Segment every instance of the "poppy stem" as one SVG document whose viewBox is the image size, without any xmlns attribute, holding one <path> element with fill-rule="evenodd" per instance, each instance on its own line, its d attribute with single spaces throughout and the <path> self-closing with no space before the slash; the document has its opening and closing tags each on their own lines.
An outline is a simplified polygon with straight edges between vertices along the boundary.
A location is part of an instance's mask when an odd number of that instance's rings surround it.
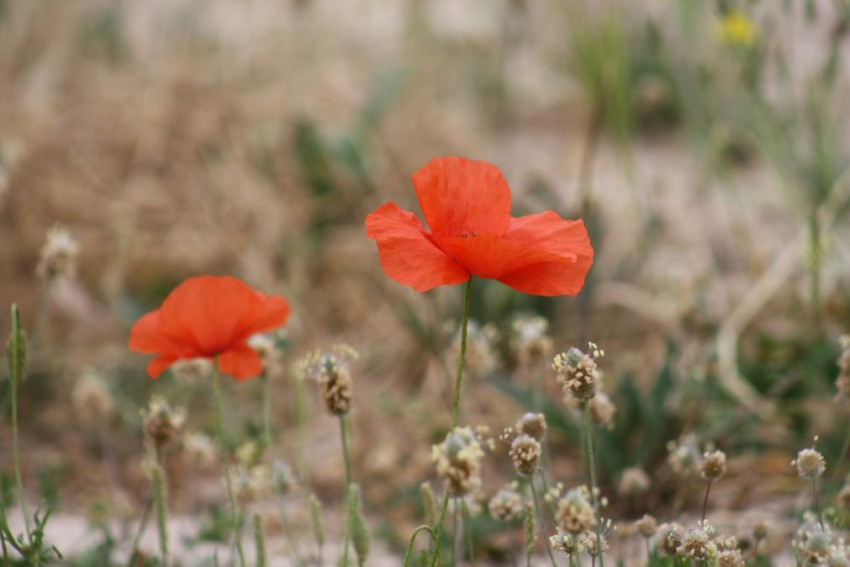
<svg viewBox="0 0 850 567">
<path fill-rule="evenodd" d="M 592 434 L 592 427 L 589 404 L 585 400 L 584 407 L 584 427 L 586 439 L 587 457 L 589 466 L 591 485 L 591 493 L 593 506 L 596 516 L 596 533 L 600 567 L 604 567 L 604 555 L 602 533 L 602 525 L 601 512 L 599 500 L 599 491 L 597 482 L 596 473 Z"/>
<path fill-rule="evenodd" d="M 458 424 L 460 410 L 461 384 L 465 363 L 467 344 L 467 334 L 471 295 L 471 288 L 473 277 L 470 275 L 465 287 L 465 291 L 461 327 L 461 339 L 460 352 L 456 377 L 454 393 L 454 400 L 451 427 L 452 431 Z"/>
<path fill-rule="evenodd" d="M 351 536 L 350 523 L 350 499 L 352 478 L 350 457 L 349 453 L 347 436 L 347 419 L 345 415 L 339 415 L 341 441 L 345 470 L 345 489 L 346 509 L 344 527 L 344 537 L 343 554 L 341 562 L 341 567 L 348 567 L 349 561 L 349 548 Z"/>
<path fill-rule="evenodd" d="M 236 530 L 240 524 L 233 490 L 232 483 L 224 437 L 224 433 L 222 419 L 222 407 L 220 381 L 220 376 L 217 357 L 215 357 L 213 367 L 213 382 L 216 431 L 218 437 L 221 461 L 224 470 L 230 510 L 231 522 L 231 529 Z M 241 534 L 234 532 L 235 542 L 240 561 L 240 566 L 245 567 L 246 563 L 244 553 L 241 542 Z"/>
</svg>

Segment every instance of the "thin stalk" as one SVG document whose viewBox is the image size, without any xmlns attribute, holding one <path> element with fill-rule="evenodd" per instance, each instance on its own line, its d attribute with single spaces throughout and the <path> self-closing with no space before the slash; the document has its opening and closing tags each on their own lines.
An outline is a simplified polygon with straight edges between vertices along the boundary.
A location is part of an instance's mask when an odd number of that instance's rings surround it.
<svg viewBox="0 0 850 567">
<path fill-rule="evenodd" d="M 838 479 L 847 454 L 850 449 L 850 425 L 847 425 L 845 435 L 841 450 L 836 461 L 836 466 L 833 468 L 828 487 L 828 494 L 831 494 L 836 488 L 836 483 Z"/>
<path fill-rule="evenodd" d="M 293 565 L 300 566 L 303 564 L 294 541 L 285 508 L 284 496 L 276 486 L 275 490 L 277 497 L 279 512 L 281 519 L 282 528 L 284 536 L 291 551 Z"/>
<path fill-rule="evenodd" d="M 24 492 L 21 473 L 19 443 L 18 420 L 18 379 L 13 375 L 10 380 L 11 386 L 11 401 L 13 448 L 13 459 L 17 491 L 26 528 L 27 537 L 30 547 L 32 544 L 32 538 L 30 518 Z"/>
<path fill-rule="evenodd" d="M 817 482 L 816 478 L 812 478 L 811 483 L 812 483 L 812 487 L 814 503 L 818 519 L 821 528 L 825 533 L 825 529 L 824 525 L 819 498 L 817 487 Z"/>
<path fill-rule="evenodd" d="M 651 555 L 650 538 L 644 538 L 647 557 L 647 564 L 648 566 L 651 562 L 651 558 L 652 559 Z M 757 547 L 757 543 L 756 541 L 756 545 Z"/>
<path fill-rule="evenodd" d="M 461 390 L 461 386 L 466 355 L 467 343 L 467 334 L 471 297 L 472 276 L 470 276 L 465 287 L 462 319 L 461 326 L 461 339 L 460 352 L 454 390 L 454 399 L 451 426 L 452 431 L 458 424 L 460 407 Z"/>
<path fill-rule="evenodd" d="M 452 527 L 453 535 L 451 561 L 451 566 L 454 567 L 457 565 L 457 548 L 459 539 L 458 536 L 459 512 L 458 498 L 456 496 L 453 507 L 453 523 Z"/>
<path fill-rule="evenodd" d="M 131 554 L 127 563 L 127 567 L 131 567 L 134 565 L 139 553 L 139 545 L 143 534 L 147 526 L 152 508 L 153 508 L 153 494 L 152 490 L 148 497 L 137 532 L 134 538 Z"/>
<path fill-rule="evenodd" d="M 529 479 L 529 484 L 531 488 L 533 499 L 533 503 L 538 520 L 541 526 L 543 525 L 543 516 L 541 506 L 540 508 L 538 493 L 533 481 L 533 478 Z M 544 537 L 546 550 L 551 563 L 553 567 L 558 567 L 554 555 L 552 551 L 550 542 L 548 538 Z"/>
<path fill-rule="evenodd" d="M 453 408 L 451 424 L 451 431 L 457 426 L 459 417 L 460 396 L 462 379 L 465 363 L 467 344 L 467 334 L 471 297 L 472 276 L 471 275 L 465 286 L 463 309 L 461 325 L 461 344 L 455 383 Z M 440 559 L 442 537 L 444 530 L 444 525 L 449 499 L 448 492 L 444 496 L 439 522 L 437 526 L 435 551 L 432 557 L 430 567 L 436 567 Z"/>
<path fill-rule="evenodd" d="M 467 504 L 465 500 L 461 500 L 462 506 L 462 518 L 466 539 L 467 554 L 472 567 L 476 566 L 475 554 L 471 521 L 471 516 Z"/>
<path fill-rule="evenodd" d="M 706 518 L 710 489 L 712 484 L 712 480 L 707 480 L 707 484 L 704 498 L 702 508 L 701 522 L 705 522 Z"/>
<path fill-rule="evenodd" d="M 408 567 L 412 557 L 413 547 L 417 536 L 420 532 L 425 531 L 431 536 L 431 546 L 435 545 L 435 535 L 432 528 L 430 526 L 422 525 L 415 529 L 410 538 L 408 544 L 403 561 L 403 567 Z"/>
<path fill-rule="evenodd" d="M 8 552 L 6 541 L 5 528 L 8 528 L 7 521 L 7 517 L 5 511 L 5 502 L 0 501 L 0 546 L 2 546 L 2 551 L 3 567 L 8 567 L 9 563 Z"/>
<path fill-rule="evenodd" d="M 584 404 L 584 427 L 585 431 L 587 452 L 591 482 L 591 493 L 593 506 L 596 514 L 596 526 L 597 544 L 599 547 L 599 557 L 600 567 L 604 567 L 604 558 L 601 521 L 598 490 L 595 465 L 590 414 L 590 409 L 589 405 L 586 401 Z"/>
<path fill-rule="evenodd" d="M 237 508 L 232 485 L 232 482 L 225 444 L 222 417 L 222 404 L 220 382 L 220 375 L 218 367 L 218 358 L 214 360 L 213 371 L 214 409 L 215 416 L 216 432 L 218 437 L 221 461 L 225 476 L 231 519 L 231 529 L 237 530 L 239 525 L 239 521 Z M 237 531 L 235 539 L 235 543 L 239 557 L 241 567 L 245 567 L 246 563 L 240 535 Z"/>
<path fill-rule="evenodd" d="M 264 369 L 260 376 L 263 391 L 262 402 L 262 408 L 264 428 L 264 443 L 266 451 L 270 452 L 272 443 L 271 422 L 272 420 L 271 415 L 272 411 L 271 402 L 271 394 L 270 381 L 267 373 Z"/>
<path fill-rule="evenodd" d="M 111 514 L 113 518 L 117 510 L 117 503 L 118 483 L 115 471 L 115 460 L 110 447 L 105 438 L 102 422 L 102 416 L 96 414 L 94 425 L 95 433 L 103 462 L 105 476 L 109 487 L 111 508 Z"/>
<path fill-rule="evenodd" d="M 349 550 L 351 534 L 350 525 L 350 519 L 351 515 L 348 511 L 350 499 L 350 489 L 352 481 L 351 466 L 347 436 L 347 420 L 345 415 L 339 416 L 341 443 L 345 469 L 345 493 L 346 509 L 344 525 L 344 538 L 342 562 L 341 563 L 342 567 L 347 567 L 349 563 Z"/>
</svg>

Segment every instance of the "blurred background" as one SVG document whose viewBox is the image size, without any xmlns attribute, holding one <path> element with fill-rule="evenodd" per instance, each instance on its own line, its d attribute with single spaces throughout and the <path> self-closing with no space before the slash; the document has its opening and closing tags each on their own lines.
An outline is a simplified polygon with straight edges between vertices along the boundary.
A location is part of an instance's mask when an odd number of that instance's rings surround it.
<svg viewBox="0 0 850 567">
<path fill-rule="evenodd" d="M 365 215 L 388 199 L 419 213 L 409 176 L 434 156 L 457 155 L 490 161 L 502 169 L 514 192 L 513 215 L 552 209 L 566 218 L 585 219 L 597 254 L 587 286 L 577 299 L 525 297 L 496 282 L 476 281 L 473 304 L 481 362 L 467 382 L 465 420 L 500 430 L 537 403 L 550 415 L 553 470 L 566 481 L 579 476 L 577 427 L 546 364 L 528 369 L 517 351 L 518 314 L 543 316 L 556 352 L 592 340 L 604 347 L 606 386 L 618 413 L 600 437 L 603 481 L 612 494 L 623 469 L 640 465 L 654 480 L 651 499 L 662 506 L 676 504 L 665 466 L 666 442 L 690 431 L 730 452 L 732 479 L 738 470 L 777 474 L 769 483 L 750 473 L 718 487 L 719 503 L 738 510 L 799 490 L 787 460 L 816 433 L 827 459 L 839 452 L 848 417 L 841 404 L 832 404 L 840 335 L 850 329 L 847 79 L 850 5 L 846 0 L 591 2 L 572 0 L 147 0 L 0 0 L 0 305 L 18 304 L 34 344 L 22 401 L 26 474 L 63 513 L 85 515 L 106 496 L 101 476 L 102 446 L 67 400 L 84 372 L 99 372 L 117 402 L 103 433 L 115 454 L 113 475 L 130 507 L 139 507 L 147 484 L 137 465 L 143 452 L 138 411 L 153 391 L 190 408 L 189 422 L 207 428 L 206 388 L 165 377 L 155 384 L 144 375 L 145 358 L 126 351 L 129 327 L 186 277 L 206 273 L 235 275 L 267 293 L 283 294 L 293 306 L 273 402 L 281 457 L 305 461 L 306 482 L 332 507 L 339 497 L 342 472 L 335 421 L 324 415 L 309 383 L 301 406 L 288 366 L 309 350 L 344 341 L 356 348 L 353 451 L 358 476 L 392 481 L 367 484 L 367 509 L 394 508 L 375 528 L 390 546 L 401 544 L 415 524 L 419 483 L 433 475 L 428 449 L 447 429 L 461 290 L 449 287 L 420 295 L 385 278 L 363 224 Z M 49 229 L 59 224 L 78 243 L 75 274 L 54 277 L 37 269 Z M 259 385 L 228 387 L 234 408 L 229 429 L 249 437 L 258 430 Z M 175 510 L 192 512 L 180 463 L 173 459 Z M 509 479 L 510 462 L 494 458 L 488 492 Z M 615 517 L 644 513 L 628 501 L 612 499 Z M 547 400 L 532 400 L 531 383 L 542 378 Z M 3 444 L 0 457 L 6 471 L 10 452 Z"/>
</svg>

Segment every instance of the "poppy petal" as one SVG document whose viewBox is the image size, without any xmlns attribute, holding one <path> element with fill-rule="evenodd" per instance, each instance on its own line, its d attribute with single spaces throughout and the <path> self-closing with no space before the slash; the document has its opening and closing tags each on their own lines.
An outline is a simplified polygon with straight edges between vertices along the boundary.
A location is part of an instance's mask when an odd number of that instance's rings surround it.
<svg viewBox="0 0 850 567">
<path fill-rule="evenodd" d="M 583 255 L 577 262 L 566 261 L 550 262 L 529 265 L 500 278 L 499 281 L 518 291 L 529 294 L 542 296 L 577 295 L 584 286 L 586 275 L 592 263 L 592 258 Z"/>
<path fill-rule="evenodd" d="M 526 216 L 512 220 L 511 228 L 505 236 L 506 241 L 538 249 L 544 249 L 557 256 L 557 260 L 526 265 L 500 277 L 499 281 L 521 292 L 538 295 L 553 296 L 566 294 L 574 297 L 582 288 L 587 274 L 592 264 L 594 253 L 587 231 L 582 221 L 566 221 L 551 210 L 540 214 Z"/>
<path fill-rule="evenodd" d="M 199 352 L 209 356 L 223 352 L 242 339 L 239 335 L 240 327 L 243 321 L 254 313 L 262 313 L 264 302 L 249 286 L 237 279 L 229 276 L 202 276 L 187 279 L 171 292 L 162 305 L 160 317 L 161 332 L 165 332 L 170 336 L 181 337 L 197 346 Z"/>
<path fill-rule="evenodd" d="M 258 292 L 255 293 L 260 301 L 261 308 L 255 310 L 249 313 L 239 326 L 239 330 L 237 334 L 241 342 L 248 339 L 254 334 L 266 332 L 282 326 L 285 324 L 290 314 L 290 307 L 287 301 L 283 297 L 277 296 L 268 297 Z"/>
<path fill-rule="evenodd" d="M 178 357 L 169 355 L 160 355 L 148 363 L 147 368 L 147 372 L 150 377 L 155 379 L 159 377 L 165 370 L 179 359 Z"/>
<path fill-rule="evenodd" d="M 393 203 L 386 203 L 367 216 L 366 221 L 366 231 L 369 238 L 376 240 L 382 267 L 387 275 L 400 284 L 409 286 L 418 291 L 425 291 L 441 285 L 452 285 L 466 281 L 469 277 L 469 272 L 455 262 L 428 238 L 420 221 L 414 214 L 403 210 Z"/>
<path fill-rule="evenodd" d="M 557 255 L 544 249 L 530 247 L 508 241 L 498 235 L 490 234 L 479 234 L 474 237 L 462 238 L 446 238 L 440 242 L 443 249 L 461 265 L 475 275 L 487 279 L 498 279 L 504 275 L 515 271 L 531 264 L 559 260 Z"/>
<path fill-rule="evenodd" d="M 458 157 L 442 157 L 433 159 L 412 175 L 413 182 L 424 217 L 433 234 L 438 240 L 444 237 L 458 237 L 475 233 L 501 234 L 508 230 L 510 223 L 511 191 L 500 170 L 487 162 L 470 160 Z"/>
<path fill-rule="evenodd" d="M 262 371 L 262 362 L 257 352 L 246 344 L 241 344 L 220 354 L 218 358 L 219 370 L 223 373 L 229 374 L 238 381 L 242 381 L 246 379 L 258 376 Z"/>
</svg>

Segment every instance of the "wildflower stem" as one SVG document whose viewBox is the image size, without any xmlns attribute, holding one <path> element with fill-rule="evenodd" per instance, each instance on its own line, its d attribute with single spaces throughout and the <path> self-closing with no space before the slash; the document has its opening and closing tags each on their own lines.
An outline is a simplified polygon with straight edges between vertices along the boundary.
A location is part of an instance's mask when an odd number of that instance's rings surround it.
<svg viewBox="0 0 850 567">
<path fill-rule="evenodd" d="M 349 563 L 349 549 L 351 534 L 350 523 L 351 514 L 349 513 L 351 484 L 352 480 L 351 467 L 347 436 L 347 419 L 345 415 L 339 416 L 341 443 L 345 469 L 345 493 L 346 509 L 344 527 L 344 535 L 343 554 L 341 563 L 342 567 L 347 567 Z"/>
<path fill-rule="evenodd" d="M 18 422 L 18 377 L 12 376 L 10 380 L 11 386 L 11 403 L 12 425 L 13 449 L 13 457 L 16 485 L 22 513 L 24 517 L 28 542 L 32 545 L 32 537 L 29 513 L 25 497 L 22 480 L 20 462 Z"/>
<path fill-rule="evenodd" d="M 587 456 L 590 474 L 592 503 L 596 514 L 596 532 L 600 563 L 600 567 L 604 567 L 604 558 L 602 532 L 602 524 L 599 501 L 599 491 L 597 483 L 593 445 L 590 411 L 590 405 L 586 401 L 584 404 L 584 427 L 586 440 Z"/>
<path fill-rule="evenodd" d="M 449 498 L 449 494 L 447 491 L 444 495 L 440 516 L 437 526 L 437 531 L 435 539 L 436 541 L 434 553 L 430 567 L 435 567 L 440 563 L 441 546 L 444 529 L 445 518 L 447 513 Z"/>
<path fill-rule="evenodd" d="M 300 557 L 294 540 L 292 534 L 285 507 L 284 497 L 279 488 L 276 485 L 275 489 L 281 521 L 283 533 L 291 552 L 293 565 L 297 566 L 301 566 L 302 562 Z"/>
<path fill-rule="evenodd" d="M 458 499 L 456 496 L 453 506 L 452 544 L 451 565 L 453 567 L 457 565 L 457 554 L 458 539 L 459 510 Z"/>
<path fill-rule="evenodd" d="M 136 562 L 138 555 L 141 538 L 147 526 L 152 508 L 153 508 L 153 492 L 152 490 L 147 499 L 140 522 L 139 527 L 133 541 L 132 550 L 126 567 L 132 567 Z"/>
<path fill-rule="evenodd" d="M 820 226 L 817 211 L 817 207 L 813 207 L 810 219 L 809 227 L 810 265 L 810 307 L 812 311 L 813 322 L 817 331 L 820 332 L 821 324 L 820 293 L 821 248 L 820 237 Z"/>
<path fill-rule="evenodd" d="M 403 561 L 403 567 L 407 567 L 409 566 L 412 555 L 414 543 L 417 536 L 420 532 L 425 531 L 430 535 L 431 546 L 436 545 L 435 539 L 436 537 L 432 528 L 426 525 L 419 525 L 414 531 L 410 537 Z"/>
<path fill-rule="evenodd" d="M 529 485 L 532 492 L 534 508 L 541 526 L 544 524 L 542 510 L 539 503 L 539 499 L 537 490 L 533 481 L 533 477 L 529 479 Z M 557 567 L 557 563 L 554 557 L 549 539 L 544 536 L 546 550 L 552 565 L 552 567 Z"/>
<path fill-rule="evenodd" d="M 465 287 L 462 319 L 461 326 L 461 344 L 454 391 L 454 398 L 451 428 L 453 429 L 458 425 L 460 408 L 461 388 L 462 379 L 465 363 L 467 344 L 467 335 L 471 296 L 471 288 L 473 277 L 470 276 Z"/>
<path fill-rule="evenodd" d="M 266 567 L 266 552 L 265 535 L 263 530 L 262 521 L 259 514 L 255 513 L 253 517 L 253 527 L 255 539 L 256 557 L 256 567 Z"/>
<path fill-rule="evenodd" d="M 836 466 L 833 468 L 828 488 L 828 494 L 831 494 L 835 490 L 837 481 L 844 464 L 848 450 L 850 450 L 850 425 L 847 425 L 845 435 L 841 450 L 836 461 Z"/>
<path fill-rule="evenodd" d="M 812 484 L 813 498 L 816 512 L 820 526 L 822 531 L 825 531 L 819 498 L 817 486 L 817 481 L 816 477 L 811 479 Z"/>
<path fill-rule="evenodd" d="M 709 497 L 710 489 L 712 484 L 712 480 L 707 480 L 706 490 L 703 502 L 702 509 L 701 522 L 705 522 L 707 513 L 707 508 Z"/>
<path fill-rule="evenodd" d="M 225 476 L 231 519 L 231 529 L 235 530 L 235 543 L 239 557 L 241 567 L 245 567 L 246 564 L 239 531 L 239 526 L 240 522 L 234 495 L 224 436 L 224 432 L 222 420 L 222 403 L 221 398 L 220 375 L 218 364 L 218 359 L 216 358 L 213 365 L 214 414 L 215 412 L 216 432 L 218 437 L 221 461 Z"/>
<path fill-rule="evenodd" d="M 467 344 L 467 334 L 471 297 L 471 287 L 473 277 L 470 275 L 465 287 L 464 299 L 461 326 L 461 341 L 459 357 L 454 390 L 454 399 L 451 423 L 451 429 L 454 430 L 458 423 L 459 417 L 460 396 L 462 379 L 465 363 Z M 435 551 L 432 558 L 431 567 L 435 567 L 439 564 L 442 538 L 444 530 L 444 525 L 446 513 L 448 508 L 449 496 L 447 491 L 444 497 L 439 520 L 436 531 L 436 539 Z"/>
<path fill-rule="evenodd" d="M 472 567 L 476 567 L 475 551 L 474 547 L 471 517 L 468 506 L 465 500 L 461 500 L 462 506 L 462 518 L 466 539 L 467 552 L 470 564 Z"/>
<path fill-rule="evenodd" d="M 262 402 L 262 406 L 264 430 L 264 443 L 266 451 L 270 451 L 272 443 L 271 422 L 272 421 L 271 414 L 271 394 L 270 381 L 267 373 L 264 368 L 260 376 L 263 391 Z"/>
</svg>

